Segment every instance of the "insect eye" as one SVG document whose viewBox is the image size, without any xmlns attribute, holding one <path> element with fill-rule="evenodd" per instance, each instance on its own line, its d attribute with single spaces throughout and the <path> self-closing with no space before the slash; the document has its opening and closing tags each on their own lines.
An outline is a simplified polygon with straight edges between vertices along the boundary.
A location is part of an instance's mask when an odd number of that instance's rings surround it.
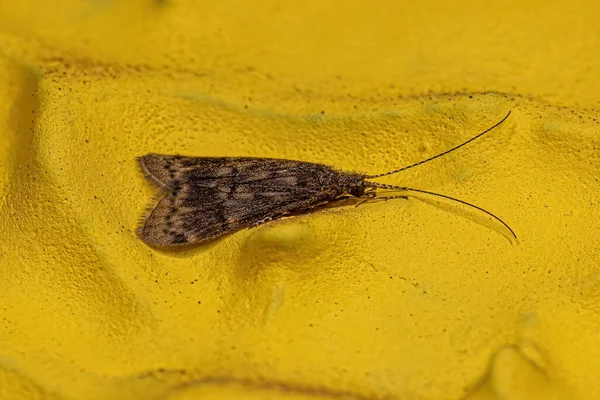
<svg viewBox="0 0 600 400">
<path fill-rule="evenodd" d="M 349 191 L 349 194 L 355 197 L 360 197 L 364 195 L 365 189 L 363 186 L 354 186 L 356 187 L 352 187 Z"/>
</svg>

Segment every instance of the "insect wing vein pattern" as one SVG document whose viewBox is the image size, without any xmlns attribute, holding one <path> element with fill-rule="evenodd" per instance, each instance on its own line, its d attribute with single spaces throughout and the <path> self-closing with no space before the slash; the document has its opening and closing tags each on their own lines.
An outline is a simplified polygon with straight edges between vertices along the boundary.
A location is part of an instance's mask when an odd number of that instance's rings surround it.
<svg viewBox="0 0 600 400">
<path fill-rule="evenodd" d="M 363 175 L 339 172 L 326 165 L 299 161 L 262 158 L 216 158 L 190 157 L 150 154 L 139 159 L 140 165 L 147 178 L 161 188 L 160 199 L 139 227 L 138 234 L 146 243 L 157 246 L 167 246 L 199 243 L 244 228 L 249 227 L 293 213 L 304 211 L 339 197 L 351 183 L 360 184 Z"/>
</svg>

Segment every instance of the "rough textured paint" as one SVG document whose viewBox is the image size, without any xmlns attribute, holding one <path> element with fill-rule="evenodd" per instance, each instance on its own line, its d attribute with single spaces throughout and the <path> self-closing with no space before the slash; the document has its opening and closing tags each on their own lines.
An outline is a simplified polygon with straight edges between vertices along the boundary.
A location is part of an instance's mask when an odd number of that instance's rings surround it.
<svg viewBox="0 0 600 400">
<path fill-rule="evenodd" d="M 600 399 L 600 293 L 599 154 L 600 54 L 597 50 L 599 3 L 587 1 L 413 2 L 265 1 L 20 1 L 2 3 L 0 22 L 0 399 L 194 399 L 201 398 L 344 399 Z M 154 189 L 140 174 L 134 158 L 149 153 L 290 158 L 328 164 L 340 169 L 371 173 L 386 172 L 446 149 L 495 123 L 508 109 L 514 112 L 499 130 L 441 159 L 389 178 L 389 183 L 441 192 L 485 207 L 509 223 L 521 242 L 512 246 L 484 217 L 449 203 L 414 199 L 332 209 L 239 232 L 203 246 L 174 252 L 151 249 L 135 236 L 136 223 Z"/>
</svg>

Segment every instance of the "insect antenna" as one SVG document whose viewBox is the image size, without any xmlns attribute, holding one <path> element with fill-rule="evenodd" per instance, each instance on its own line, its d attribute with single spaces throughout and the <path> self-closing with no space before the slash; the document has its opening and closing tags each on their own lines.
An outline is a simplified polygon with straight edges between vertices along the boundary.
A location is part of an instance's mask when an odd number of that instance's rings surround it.
<svg viewBox="0 0 600 400">
<path fill-rule="evenodd" d="M 488 211 L 480 207 L 462 200 L 445 195 L 414 188 L 397 186 L 393 185 L 384 184 L 373 182 L 368 182 L 369 186 L 383 189 L 387 189 L 395 191 L 412 192 L 421 193 L 450 200 L 473 208 L 482 212 L 486 214 L 499 222 L 509 230 L 514 239 L 518 239 L 516 235 L 509 225 L 507 224 L 501 219 L 495 215 Z"/>
<path fill-rule="evenodd" d="M 411 165 L 403 167 L 399 169 L 384 173 L 375 175 L 366 176 L 367 179 L 371 179 L 386 176 L 400 172 L 417 166 L 433 160 L 447 154 L 460 148 L 464 146 L 482 136 L 491 131 L 503 123 L 510 115 L 512 111 L 509 111 L 505 117 L 494 125 L 483 132 L 460 144 L 448 150 L 434 156 L 421 161 Z"/>
</svg>

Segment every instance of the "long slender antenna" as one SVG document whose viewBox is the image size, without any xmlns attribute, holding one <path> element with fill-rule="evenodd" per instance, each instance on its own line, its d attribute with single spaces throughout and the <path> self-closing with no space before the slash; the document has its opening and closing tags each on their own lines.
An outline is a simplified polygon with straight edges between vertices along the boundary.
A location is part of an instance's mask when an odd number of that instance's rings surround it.
<svg viewBox="0 0 600 400">
<path fill-rule="evenodd" d="M 472 138 L 461 144 L 441 153 L 429 158 L 416 163 L 393 171 L 375 175 L 369 175 L 364 178 L 371 179 L 385 176 L 397 173 L 417 166 L 433 160 L 437 158 L 447 154 L 464 146 L 487 133 L 497 127 L 505 121 L 510 115 L 512 111 L 509 111 L 505 117 L 500 121 L 488 129 Z"/>
<path fill-rule="evenodd" d="M 483 212 L 498 221 L 507 228 L 515 239 L 517 239 L 517 237 L 513 230 L 501 219 L 495 215 L 488 211 L 480 207 L 462 200 L 445 195 L 441 194 L 418 189 L 385 184 L 374 182 L 368 182 L 368 184 L 378 188 L 386 189 L 390 189 L 396 191 L 402 191 L 422 193 L 434 196 L 439 197 L 453 201 L 463 204 Z"/>
</svg>

